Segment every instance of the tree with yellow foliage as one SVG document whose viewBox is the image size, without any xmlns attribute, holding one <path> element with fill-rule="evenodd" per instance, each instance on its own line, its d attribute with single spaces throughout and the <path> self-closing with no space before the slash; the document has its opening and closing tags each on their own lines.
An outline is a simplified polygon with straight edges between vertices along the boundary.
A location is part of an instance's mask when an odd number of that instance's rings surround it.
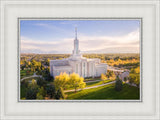
<svg viewBox="0 0 160 120">
<path fill-rule="evenodd" d="M 110 79 L 116 79 L 116 76 L 114 72 L 113 71 L 111 76 Z"/>
<path fill-rule="evenodd" d="M 129 75 L 129 80 L 130 84 L 134 84 L 133 83 L 137 85 L 137 87 L 139 87 L 140 81 L 140 67 L 134 68 L 136 69 L 132 68 Z"/>
<path fill-rule="evenodd" d="M 135 68 L 135 73 L 139 74 L 140 72 L 140 67 L 136 67 L 138 68 Z"/>
<path fill-rule="evenodd" d="M 69 81 L 69 75 L 64 72 L 65 73 L 60 73 L 60 75 L 55 77 L 54 84 L 56 91 L 61 88 L 63 88 L 64 89 L 68 83 Z"/>
<path fill-rule="evenodd" d="M 75 93 L 79 87 L 80 88 L 82 89 L 85 88 L 86 84 L 84 81 L 84 78 L 79 76 L 79 75 L 75 73 L 71 73 L 73 74 L 70 74 L 69 85 L 75 89 Z"/>
<path fill-rule="evenodd" d="M 101 75 L 101 79 L 103 82 L 104 84 L 104 82 L 107 78 L 105 74 L 104 76 L 103 72 Z"/>
</svg>

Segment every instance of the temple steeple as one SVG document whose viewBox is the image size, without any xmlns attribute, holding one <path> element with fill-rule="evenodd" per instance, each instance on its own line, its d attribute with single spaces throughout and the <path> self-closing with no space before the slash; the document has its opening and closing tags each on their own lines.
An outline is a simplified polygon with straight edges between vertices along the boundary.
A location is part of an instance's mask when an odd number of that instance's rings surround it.
<svg viewBox="0 0 160 120">
<path fill-rule="evenodd" d="M 77 28 L 75 28 L 75 33 L 74 46 L 73 54 L 76 55 L 80 54 L 79 53 L 79 40 L 77 38 Z"/>
<path fill-rule="evenodd" d="M 75 37 L 77 40 L 77 26 L 75 29 Z"/>
</svg>

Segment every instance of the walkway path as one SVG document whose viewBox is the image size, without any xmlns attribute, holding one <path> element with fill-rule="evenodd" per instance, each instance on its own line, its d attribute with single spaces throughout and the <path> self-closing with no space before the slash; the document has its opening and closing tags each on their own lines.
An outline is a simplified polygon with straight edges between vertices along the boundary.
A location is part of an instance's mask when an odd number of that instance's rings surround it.
<svg viewBox="0 0 160 120">
<path fill-rule="evenodd" d="M 102 86 L 108 85 L 116 82 L 114 81 L 110 82 L 104 84 L 93 86 L 84 88 L 83 90 L 87 89 L 96 88 Z M 75 91 L 75 89 L 71 89 L 73 90 L 66 90 L 63 92 L 71 92 Z M 79 91 L 82 89 L 80 89 L 76 90 Z"/>
<path fill-rule="evenodd" d="M 22 78 L 21 81 L 22 81 L 29 78 L 36 77 L 43 77 L 40 75 L 36 75 L 36 71 L 32 76 Z"/>
</svg>

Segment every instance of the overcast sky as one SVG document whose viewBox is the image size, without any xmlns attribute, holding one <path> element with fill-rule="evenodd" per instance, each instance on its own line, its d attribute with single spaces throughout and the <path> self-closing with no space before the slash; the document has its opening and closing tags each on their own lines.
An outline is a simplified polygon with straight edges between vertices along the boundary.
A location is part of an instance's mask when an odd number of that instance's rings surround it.
<svg viewBox="0 0 160 120">
<path fill-rule="evenodd" d="M 90 52 L 88 51 L 97 52 L 95 51 L 110 53 L 135 53 L 139 52 L 139 43 L 140 37 L 139 39 L 140 21 L 138 20 L 21 20 L 20 23 L 20 27 L 21 49 L 21 53 L 72 53 L 73 47 L 73 41 L 75 37 L 75 27 L 77 27 L 79 43 L 80 45 L 80 50 L 83 52 Z"/>
</svg>

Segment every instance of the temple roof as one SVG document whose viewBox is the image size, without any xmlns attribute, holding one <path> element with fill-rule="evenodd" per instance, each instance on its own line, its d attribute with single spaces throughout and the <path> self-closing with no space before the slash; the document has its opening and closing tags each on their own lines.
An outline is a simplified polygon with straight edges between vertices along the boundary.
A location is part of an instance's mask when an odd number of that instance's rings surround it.
<svg viewBox="0 0 160 120">
<path fill-rule="evenodd" d="M 65 68 L 69 69 L 68 68 L 72 69 L 70 68 L 73 68 L 69 65 L 65 65 L 67 66 L 53 66 L 57 69 L 58 68 L 64 69 Z"/>
<path fill-rule="evenodd" d="M 68 61 L 66 60 L 56 60 L 52 63 L 53 65 L 54 66 L 70 66 Z"/>
</svg>

